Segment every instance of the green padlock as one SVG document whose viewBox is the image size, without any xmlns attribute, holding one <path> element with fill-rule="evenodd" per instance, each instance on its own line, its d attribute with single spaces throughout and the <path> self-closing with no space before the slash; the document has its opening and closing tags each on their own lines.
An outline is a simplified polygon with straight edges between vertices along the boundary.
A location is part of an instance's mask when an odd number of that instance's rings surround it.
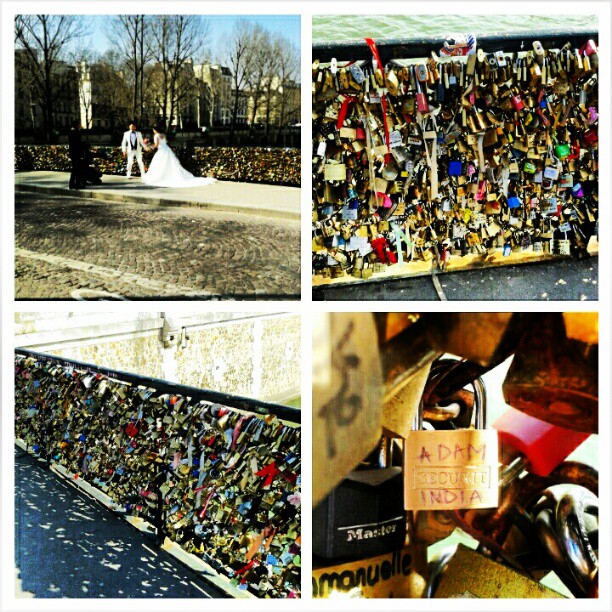
<svg viewBox="0 0 612 612">
<path fill-rule="evenodd" d="M 523 170 L 526 173 L 531 174 L 535 174 L 536 171 L 536 167 L 534 163 L 528 160 L 524 161 Z"/>
<path fill-rule="evenodd" d="M 570 145 L 566 143 L 557 143 L 555 147 L 556 156 L 562 160 L 566 158 L 570 154 L 571 150 Z"/>
</svg>

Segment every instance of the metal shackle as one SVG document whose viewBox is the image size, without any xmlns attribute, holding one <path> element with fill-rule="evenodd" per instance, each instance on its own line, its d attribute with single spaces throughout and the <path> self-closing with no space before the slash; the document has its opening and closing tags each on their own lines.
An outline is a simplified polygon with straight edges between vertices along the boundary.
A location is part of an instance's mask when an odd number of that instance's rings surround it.
<svg viewBox="0 0 612 612">
<path fill-rule="evenodd" d="M 576 582 L 585 592 L 589 592 L 597 577 L 599 566 L 598 558 L 591 544 L 584 520 L 585 514 L 592 514 L 598 517 L 599 505 L 598 500 L 593 494 L 585 491 L 578 495 L 568 493 L 563 496 L 557 505 L 556 516 L 557 530 L 564 555 L 569 569 Z"/>
<path fill-rule="evenodd" d="M 460 414 L 461 406 L 454 401 L 446 406 L 427 406 L 426 409 L 422 398 L 419 406 L 413 428 L 418 430 L 423 428 L 423 420 L 425 420 L 425 414 L 427 414 L 426 420 L 436 422 L 443 422 L 452 421 Z M 478 377 L 470 383 L 474 390 L 474 401 L 472 410 L 474 414 L 474 429 L 485 429 L 487 420 L 487 406 L 486 389 L 482 378 Z"/>
</svg>

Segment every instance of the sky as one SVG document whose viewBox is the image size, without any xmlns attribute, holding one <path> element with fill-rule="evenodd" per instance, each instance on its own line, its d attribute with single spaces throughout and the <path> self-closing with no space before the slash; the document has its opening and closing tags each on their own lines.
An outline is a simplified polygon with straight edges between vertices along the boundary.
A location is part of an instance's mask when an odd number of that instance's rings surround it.
<svg viewBox="0 0 612 612">
<path fill-rule="evenodd" d="M 300 48 L 300 17 L 296 15 L 229 15 L 225 16 L 215 15 L 202 15 L 210 24 L 211 29 L 214 39 L 213 44 L 208 45 L 213 61 L 222 61 L 222 46 L 225 40 L 229 39 L 235 22 L 239 19 L 249 19 L 259 24 L 272 33 L 280 33 Z M 112 47 L 106 36 L 107 16 L 87 16 L 90 23 L 92 49 L 97 52 L 102 53 Z"/>
</svg>

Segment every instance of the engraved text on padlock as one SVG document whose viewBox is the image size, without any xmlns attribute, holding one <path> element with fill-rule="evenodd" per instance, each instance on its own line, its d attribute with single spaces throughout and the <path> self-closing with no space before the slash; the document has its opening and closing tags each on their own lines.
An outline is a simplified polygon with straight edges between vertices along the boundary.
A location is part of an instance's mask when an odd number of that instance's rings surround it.
<svg viewBox="0 0 612 612">
<path fill-rule="evenodd" d="M 405 508 L 412 510 L 441 510 L 496 507 L 498 503 L 498 443 L 496 430 L 485 430 L 466 429 L 450 431 L 412 431 L 408 437 L 405 453 Z"/>
</svg>

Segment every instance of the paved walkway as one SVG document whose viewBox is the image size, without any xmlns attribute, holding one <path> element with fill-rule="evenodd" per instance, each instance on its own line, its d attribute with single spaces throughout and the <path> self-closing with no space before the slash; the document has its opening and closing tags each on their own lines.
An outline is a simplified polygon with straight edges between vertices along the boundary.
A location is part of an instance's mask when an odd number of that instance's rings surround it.
<svg viewBox="0 0 612 612">
<path fill-rule="evenodd" d="M 229 211 L 222 213 L 191 206 L 161 206 L 150 203 L 119 202 L 17 191 L 15 198 L 15 298 L 20 299 L 191 299 L 207 300 L 300 299 L 300 225 L 299 221 L 240 214 Z"/>
<path fill-rule="evenodd" d="M 197 206 L 213 211 L 221 211 L 297 220 L 300 220 L 300 188 L 293 187 L 222 181 L 207 186 L 183 189 L 150 187 L 143 184 L 139 177 L 128 180 L 125 176 L 104 175 L 102 185 L 76 191 L 68 189 L 69 172 L 32 171 L 15 173 L 15 186 L 18 191 L 33 191 L 49 194 L 93 198 L 100 200 L 141 203 L 162 206 Z"/>
<path fill-rule="evenodd" d="M 536 301 L 569 300 L 584 301 L 598 299 L 598 257 L 593 257 L 583 260 L 566 260 L 452 272 L 439 274 L 438 278 L 447 300 L 531 300 Z M 324 285 L 313 288 L 313 300 L 439 300 L 431 276 L 424 276 L 375 282 L 352 283 L 344 285 Z"/>
<path fill-rule="evenodd" d="M 34 458 L 16 449 L 15 456 L 15 513 L 16 597 L 55 598 L 221 598 L 228 597 L 163 551 L 156 550 L 152 538 L 132 527 L 40 465 Z"/>
</svg>

